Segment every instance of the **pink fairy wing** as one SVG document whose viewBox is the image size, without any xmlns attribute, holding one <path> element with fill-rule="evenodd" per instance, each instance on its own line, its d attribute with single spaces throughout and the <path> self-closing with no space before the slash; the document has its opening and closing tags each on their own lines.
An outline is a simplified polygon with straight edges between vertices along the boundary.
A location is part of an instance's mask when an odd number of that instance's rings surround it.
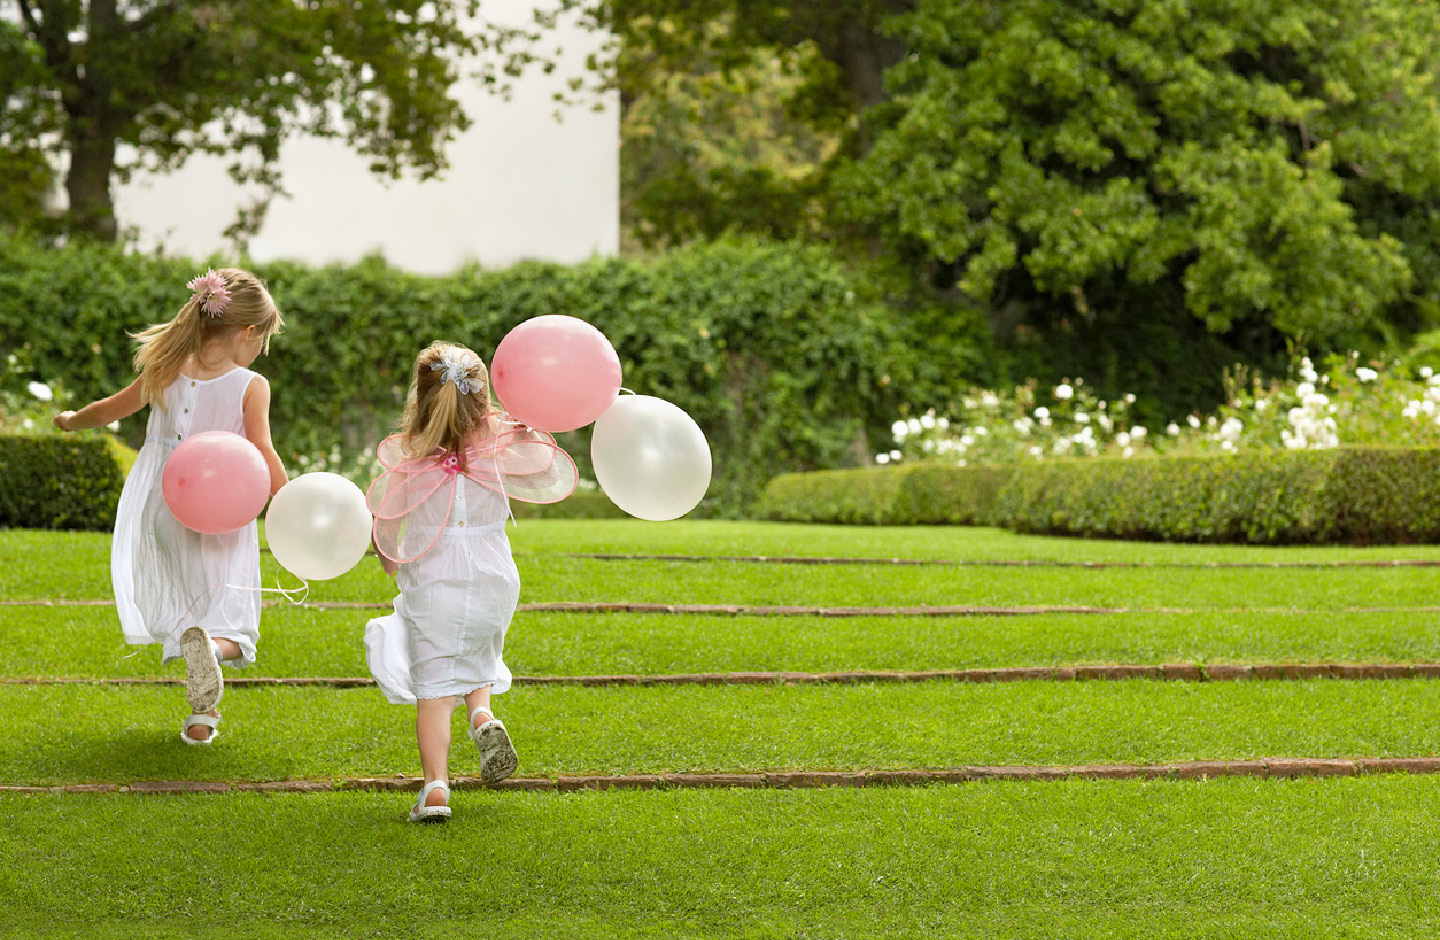
<svg viewBox="0 0 1440 940">
<path fill-rule="evenodd" d="M 380 444 L 377 454 L 382 464 L 388 467 L 371 485 L 366 494 L 367 504 L 374 518 L 372 534 L 378 551 L 391 561 L 403 563 L 417 559 L 433 546 L 448 521 L 457 475 L 444 470 L 441 457 L 407 457 L 393 436 Z M 438 492 L 441 498 L 431 499 Z"/>
<path fill-rule="evenodd" d="M 501 414 L 496 435 L 473 442 L 465 452 L 465 474 L 473 480 L 511 498 L 532 503 L 553 503 L 568 497 L 578 484 L 578 473 L 573 458 L 556 443 L 549 433 L 526 428 Z"/>
</svg>

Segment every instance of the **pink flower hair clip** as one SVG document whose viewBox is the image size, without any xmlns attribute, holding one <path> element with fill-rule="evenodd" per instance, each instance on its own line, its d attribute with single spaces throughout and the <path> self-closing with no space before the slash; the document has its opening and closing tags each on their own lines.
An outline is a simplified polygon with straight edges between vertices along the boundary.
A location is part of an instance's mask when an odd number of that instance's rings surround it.
<svg viewBox="0 0 1440 940">
<path fill-rule="evenodd" d="M 222 275 L 212 269 L 207 269 L 206 274 L 192 279 L 186 284 L 187 288 L 195 292 L 191 299 L 193 301 L 200 301 L 200 307 L 205 313 L 213 317 L 222 314 L 231 299 L 229 294 L 227 285 Z"/>
</svg>

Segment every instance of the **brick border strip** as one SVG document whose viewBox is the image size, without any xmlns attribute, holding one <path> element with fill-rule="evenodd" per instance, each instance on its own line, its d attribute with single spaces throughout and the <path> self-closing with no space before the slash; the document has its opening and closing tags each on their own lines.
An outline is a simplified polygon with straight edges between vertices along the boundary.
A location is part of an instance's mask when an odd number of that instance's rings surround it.
<svg viewBox="0 0 1440 940">
<path fill-rule="evenodd" d="M 1280 607 L 1189 608 L 1185 607 L 1109 607 L 1065 605 L 987 606 L 970 605 L 862 606 L 833 606 L 714 604 L 673 604 L 618 602 L 540 602 L 517 604 L 517 612 L 624 613 L 770 617 L 811 616 L 839 618 L 912 616 L 917 617 L 949 617 L 1129 614 L 1247 614 L 1440 613 L 1440 605 L 1404 606 L 1357 606 L 1327 609 Z M 264 601 L 262 607 L 286 609 L 296 606 L 308 610 L 391 610 L 393 603 L 355 601 L 311 602 L 295 605 L 280 601 Z M 19 600 L 0 600 L 0 607 L 114 607 L 114 600 L 88 599 L 23 599 Z"/>
<path fill-rule="evenodd" d="M 1004 667 L 919 671 L 751 672 L 673 674 L 613 674 L 557 676 L 513 676 L 512 684 L 533 686 L 638 687 L 664 686 L 801 685 L 946 681 L 977 683 L 997 683 L 1023 681 L 1114 681 L 1136 679 L 1201 682 L 1331 679 L 1355 680 L 1440 679 L 1440 663 L 1326 663 L 1180 664 L 1127 664 L 1027 667 Z M 376 685 L 370 677 L 236 677 L 225 679 L 230 687 L 299 687 L 366 688 Z M 138 677 L 36 678 L 0 678 L 0 685 L 37 686 L 62 685 L 181 686 L 185 681 L 177 677 Z"/>
<path fill-rule="evenodd" d="M 477 778 L 452 778 L 452 790 L 477 790 L 570 792 L 586 790 L 751 789 L 796 789 L 889 787 L 1005 781 L 1037 782 L 1069 779 L 1142 780 L 1204 780 L 1222 777 L 1285 779 L 1325 777 L 1355 777 L 1374 774 L 1440 774 L 1440 757 L 1344 758 L 1272 758 L 1234 761 L 1208 760 L 1146 765 L 1003 766 L 970 766 L 933 770 L 792 771 L 748 773 L 668 773 L 625 775 L 569 775 L 511 778 L 496 784 L 485 784 Z M 176 794 L 240 792 L 415 792 L 421 788 L 420 777 L 348 777 L 336 780 L 242 781 L 141 781 L 129 784 L 89 783 L 52 786 L 0 785 L 0 794 L 81 793 Z"/>
<path fill-rule="evenodd" d="M 873 556 L 800 556 L 651 554 L 591 552 L 544 553 L 540 552 L 517 552 L 515 557 L 540 559 L 553 556 L 596 560 L 627 561 L 718 562 L 810 565 L 871 565 L 981 567 L 1042 567 L 1104 569 L 1108 568 L 1219 569 L 1246 568 L 1277 569 L 1302 568 L 1339 568 L 1440 567 L 1440 559 L 1342 560 L 1327 560 L 1287 562 L 1098 562 L 1037 559 L 974 559 L 912 558 Z"/>
</svg>

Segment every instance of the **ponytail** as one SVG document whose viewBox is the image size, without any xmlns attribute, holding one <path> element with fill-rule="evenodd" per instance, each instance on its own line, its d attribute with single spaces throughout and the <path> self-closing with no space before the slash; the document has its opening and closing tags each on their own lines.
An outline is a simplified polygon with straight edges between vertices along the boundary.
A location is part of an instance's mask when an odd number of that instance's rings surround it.
<svg viewBox="0 0 1440 940">
<path fill-rule="evenodd" d="M 134 358 L 134 368 L 140 373 L 142 397 L 145 403 L 163 405 L 163 391 L 178 378 L 187 360 L 192 356 L 198 356 L 207 340 L 252 325 L 263 331 L 268 352 L 268 339 L 283 326 L 283 319 L 263 283 L 254 275 L 239 269 L 227 268 L 214 272 L 225 286 L 226 300 L 214 313 L 204 306 L 207 296 L 198 292 L 190 298 L 170 322 L 153 325 L 131 336 L 139 343 Z"/>
<path fill-rule="evenodd" d="M 492 412 L 487 373 L 484 365 L 474 353 L 463 347 L 438 341 L 423 350 L 417 358 L 405 409 L 398 426 L 406 451 L 414 456 L 426 456 L 437 450 L 457 455 L 463 463 L 465 444 Z M 464 364 L 463 374 L 455 376 L 449 370 L 431 367 L 446 362 Z M 461 378 L 470 391 L 461 392 Z"/>
</svg>

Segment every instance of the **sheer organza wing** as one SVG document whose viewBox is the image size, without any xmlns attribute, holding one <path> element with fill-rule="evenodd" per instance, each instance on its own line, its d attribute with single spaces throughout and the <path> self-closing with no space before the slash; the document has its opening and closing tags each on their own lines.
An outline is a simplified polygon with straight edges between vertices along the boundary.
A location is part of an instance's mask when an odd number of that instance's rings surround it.
<svg viewBox="0 0 1440 940">
<path fill-rule="evenodd" d="M 546 432 L 529 429 L 507 418 L 502 419 L 497 434 L 469 448 L 466 454 L 466 475 L 492 489 L 501 489 L 508 497 L 531 503 L 553 503 L 565 499 L 574 491 L 578 482 L 578 472 L 573 458 Z"/>
<path fill-rule="evenodd" d="M 414 458 L 405 454 L 393 436 L 382 442 L 377 451 L 381 464 L 387 468 L 370 486 L 366 494 L 367 504 L 374 518 L 373 536 L 377 550 L 392 562 L 403 563 L 417 559 L 432 547 L 448 520 L 457 475 L 447 469 L 441 457 Z"/>
</svg>

